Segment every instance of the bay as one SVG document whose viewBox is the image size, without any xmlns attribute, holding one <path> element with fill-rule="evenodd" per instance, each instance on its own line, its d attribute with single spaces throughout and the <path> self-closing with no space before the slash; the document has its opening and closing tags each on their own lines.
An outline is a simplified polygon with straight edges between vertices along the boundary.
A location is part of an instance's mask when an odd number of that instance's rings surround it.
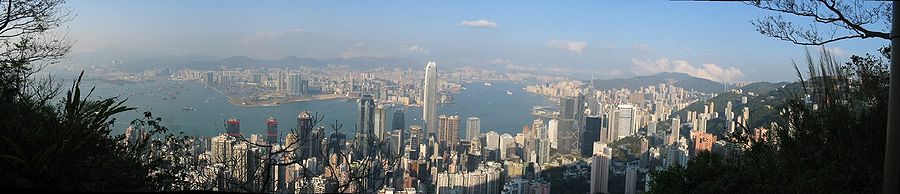
<svg viewBox="0 0 900 194">
<path fill-rule="evenodd" d="M 214 136 L 224 132 L 224 119 L 235 118 L 241 120 L 241 131 L 244 135 L 255 134 L 264 134 L 266 118 L 272 117 L 278 120 L 280 133 L 295 127 L 297 115 L 302 111 L 309 111 L 325 118 L 320 127 L 336 122 L 343 124 L 342 131 L 352 133 L 357 117 L 357 106 L 355 100 L 321 100 L 292 103 L 271 107 L 243 107 L 230 104 L 225 96 L 220 95 L 211 88 L 197 82 L 163 80 L 147 82 L 118 84 L 99 82 L 86 82 L 82 87 L 97 87 L 92 97 L 113 97 L 128 98 L 125 104 L 138 109 L 116 115 L 115 132 L 122 133 L 130 121 L 140 117 L 144 111 L 150 111 L 156 117 L 161 117 L 164 125 L 174 132 L 183 132 L 188 135 L 197 136 Z M 502 133 L 514 134 L 520 132 L 523 125 L 530 125 L 535 117 L 529 114 L 533 106 L 552 106 L 556 104 L 544 97 L 524 92 L 524 84 L 508 82 L 493 82 L 490 86 L 479 82 L 463 84 L 466 89 L 455 95 L 455 102 L 451 104 L 442 104 L 437 108 L 438 114 L 460 115 L 461 138 L 465 132 L 465 120 L 469 117 L 480 117 L 482 133 L 493 130 Z M 389 128 L 393 117 L 394 108 L 404 108 L 406 125 L 421 124 L 422 112 L 421 107 L 411 107 L 395 106 L 388 110 L 387 120 Z M 197 110 L 185 111 L 184 107 L 192 107 Z M 509 96 L 508 91 L 514 93 Z"/>
</svg>

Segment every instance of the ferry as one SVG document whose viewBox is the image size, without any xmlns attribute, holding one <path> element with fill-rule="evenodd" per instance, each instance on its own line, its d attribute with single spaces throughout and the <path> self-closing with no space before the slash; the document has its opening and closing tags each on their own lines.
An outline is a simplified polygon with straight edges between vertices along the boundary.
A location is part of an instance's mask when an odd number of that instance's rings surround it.
<svg viewBox="0 0 900 194">
<path fill-rule="evenodd" d="M 508 90 L 506 92 L 507 95 L 512 95 L 512 92 Z"/>
<path fill-rule="evenodd" d="M 489 82 L 485 82 L 484 85 L 486 86 L 490 86 L 493 85 Z"/>
</svg>

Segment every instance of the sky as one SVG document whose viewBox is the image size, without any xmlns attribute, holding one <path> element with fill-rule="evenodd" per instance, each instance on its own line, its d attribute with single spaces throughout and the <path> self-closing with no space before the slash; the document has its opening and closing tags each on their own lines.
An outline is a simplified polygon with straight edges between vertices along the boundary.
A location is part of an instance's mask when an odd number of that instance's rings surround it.
<svg viewBox="0 0 900 194">
<path fill-rule="evenodd" d="M 202 0 L 124 1 L 89 0 L 67 2 L 67 6 L 77 15 L 67 26 L 69 36 L 77 41 L 73 54 L 97 52 L 112 48 L 149 52 L 161 52 L 177 55 L 199 55 L 220 57 L 245 56 L 262 59 L 274 59 L 291 56 L 321 59 L 361 57 L 407 57 L 422 61 L 423 69 L 426 60 L 434 60 L 443 68 L 468 67 L 485 67 L 532 72 L 548 72 L 579 77 L 614 78 L 653 74 L 661 72 L 680 72 L 721 82 L 790 81 L 797 79 L 791 62 L 803 60 L 806 48 L 815 51 L 820 47 L 804 47 L 761 35 L 750 22 L 761 17 L 778 14 L 735 2 L 633 1 L 300 1 L 224 1 Z M 890 42 L 878 39 L 856 39 L 837 42 L 825 46 L 839 58 L 871 53 Z M 809 21 L 798 17 L 799 22 Z"/>
</svg>

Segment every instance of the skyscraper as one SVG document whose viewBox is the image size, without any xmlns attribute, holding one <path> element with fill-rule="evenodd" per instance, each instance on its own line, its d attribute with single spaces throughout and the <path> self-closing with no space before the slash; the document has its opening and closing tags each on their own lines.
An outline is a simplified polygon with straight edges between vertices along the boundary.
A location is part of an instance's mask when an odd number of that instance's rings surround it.
<svg viewBox="0 0 900 194">
<path fill-rule="evenodd" d="M 676 116 L 677 117 L 672 119 L 672 123 L 670 127 L 671 129 L 671 133 L 668 140 L 668 145 L 671 145 L 676 144 L 680 136 L 680 130 L 681 126 L 680 117 Z"/>
<path fill-rule="evenodd" d="M 390 129 L 399 130 L 397 129 L 402 130 L 406 128 L 405 125 L 405 117 L 403 111 L 405 111 L 401 108 L 394 111 L 393 116 L 392 128 Z"/>
<path fill-rule="evenodd" d="M 225 126 L 227 134 L 231 136 L 235 136 L 236 137 L 241 135 L 240 128 L 240 122 L 239 120 L 235 118 L 230 118 L 232 119 L 227 119 L 225 122 Z"/>
<path fill-rule="evenodd" d="M 297 130 L 299 141 L 297 144 L 297 148 L 298 155 L 301 160 L 309 157 L 311 152 L 310 147 L 313 142 L 313 136 L 312 132 L 313 126 L 312 122 L 313 118 L 308 111 L 304 111 L 299 113 L 297 119 Z"/>
<path fill-rule="evenodd" d="M 626 173 L 625 190 L 625 194 L 636 194 L 637 178 L 637 166 L 630 165 L 626 167 Z"/>
<path fill-rule="evenodd" d="M 559 115 L 558 138 L 558 150 L 560 154 L 580 154 L 576 152 L 578 142 L 578 136 L 576 131 L 580 129 L 577 128 L 576 116 L 575 111 L 576 113 L 577 103 L 575 98 L 568 97 L 566 98 L 560 99 L 559 103 L 560 111 Z"/>
<path fill-rule="evenodd" d="M 480 128 L 481 122 L 480 124 L 480 119 L 477 117 L 470 117 L 467 119 L 466 126 L 467 124 L 466 133 L 466 139 L 470 141 L 477 141 L 477 140 L 480 136 L 481 131 Z"/>
<path fill-rule="evenodd" d="M 601 127 L 602 121 L 600 117 L 592 116 L 586 117 L 586 121 L 584 132 L 581 141 L 581 155 L 584 157 L 591 157 L 592 153 L 593 142 L 601 141 L 600 134 Z"/>
<path fill-rule="evenodd" d="M 427 63 L 425 73 L 425 79 L 423 96 L 424 100 L 423 107 L 423 119 L 425 123 L 425 127 L 423 130 L 423 134 L 428 137 L 429 131 L 433 131 L 437 129 L 437 110 L 436 112 L 437 104 L 437 95 L 438 83 L 437 76 L 436 63 L 432 61 Z"/>
<path fill-rule="evenodd" d="M 357 101 L 358 105 L 358 121 L 356 125 L 356 129 L 354 137 L 355 156 L 363 156 L 362 153 L 367 153 L 373 137 L 374 135 L 374 119 L 375 105 L 373 97 L 369 94 L 365 94 Z"/>
<path fill-rule="evenodd" d="M 300 74 L 292 73 L 293 74 L 289 74 L 287 84 L 287 90 L 289 95 L 294 96 L 298 96 L 302 94 L 303 90 L 303 88 Z"/>
<path fill-rule="evenodd" d="M 596 153 L 592 156 L 591 173 L 591 178 L 590 193 L 608 193 L 609 173 L 609 168 L 611 156 L 605 153 L 601 152 L 602 153 Z"/>
<path fill-rule="evenodd" d="M 548 123 L 548 139 L 552 148 L 557 148 L 559 120 L 555 119 L 550 119 Z"/>
<path fill-rule="evenodd" d="M 277 122 L 276 118 L 270 117 L 266 120 L 267 132 L 267 142 L 270 144 L 274 144 L 278 142 Z"/>
<path fill-rule="evenodd" d="M 634 114 L 635 116 L 634 106 L 630 105 L 618 105 L 615 114 L 615 125 L 616 135 L 615 140 L 616 140 L 632 135 L 635 130 L 635 121 Z"/>
<path fill-rule="evenodd" d="M 457 144 L 459 140 L 459 135 L 460 129 L 459 122 L 459 116 L 455 115 L 449 116 L 443 115 L 439 115 L 440 124 L 439 122 L 438 141 L 443 145 L 449 147 Z"/>
<path fill-rule="evenodd" d="M 387 114 L 386 110 L 383 106 L 379 105 L 375 107 L 374 116 L 374 135 L 378 141 L 384 141 L 387 137 L 390 130 L 388 130 L 387 125 Z"/>
</svg>

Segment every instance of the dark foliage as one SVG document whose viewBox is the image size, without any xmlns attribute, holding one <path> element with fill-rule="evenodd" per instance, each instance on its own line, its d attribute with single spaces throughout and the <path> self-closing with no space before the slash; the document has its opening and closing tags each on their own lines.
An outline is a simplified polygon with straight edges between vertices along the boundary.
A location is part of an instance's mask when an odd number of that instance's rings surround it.
<svg viewBox="0 0 900 194">
<path fill-rule="evenodd" d="M 851 61 L 843 65 L 838 64 L 824 49 L 819 59 L 814 59 L 808 54 L 806 59 L 810 78 L 804 79 L 798 68 L 799 84 L 803 87 L 799 93 L 787 93 L 790 98 L 786 99 L 781 117 L 775 120 L 777 126 L 767 135 L 770 141 L 756 141 L 749 138 L 750 132 L 743 128 L 744 136 L 737 136 L 732 140 L 744 146 L 745 150 L 736 157 L 727 159 L 709 154 L 701 154 L 690 161 L 687 168 L 676 167 L 652 173 L 651 193 L 877 193 L 881 186 L 884 151 L 884 136 L 886 125 L 888 77 L 885 60 L 871 55 L 851 57 Z"/>
</svg>

